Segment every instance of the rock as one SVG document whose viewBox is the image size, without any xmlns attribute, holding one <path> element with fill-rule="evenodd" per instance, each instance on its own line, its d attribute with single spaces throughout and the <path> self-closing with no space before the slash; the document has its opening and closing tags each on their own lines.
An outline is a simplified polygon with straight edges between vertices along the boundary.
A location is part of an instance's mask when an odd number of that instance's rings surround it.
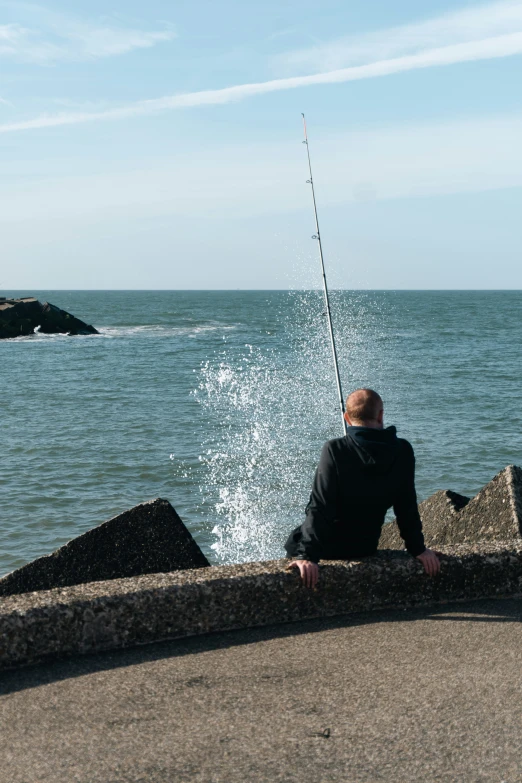
<svg viewBox="0 0 522 783">
<path fill-rule="evenodd" d="M 522 469 L 513 465 L 505 468 L 472 499 L 448 490 L 438 492 L 419 505 L 419 510 L 423 524 L 426 545 L 432 547 L 485 542 L 519 542 L 522 537 Z M 395 521 L 383 528 L 378 548 L 401 549 L 405 547 Z"/>
<path fill-rule="evenodd" d="M 43 304 L 33 297 L 29 297 L 18 299 L 8 299 L 0 296 L 0 339 L 11 338 L 33 334 L 37 327 L 42 333 L 51 334 L 61 333 L 72 335 L 100 334 L 97 330 L 69 313 L 47 302 Z"/>
<path fill-rule="evenodd" d="M 94 581 L 109 580 L 146 574 L 198 568 L 209 566 L 208 561 L 172 506 L 168 501 L 159 498 L 139 505 L 109 520 L 72 540 L 51 554 L 39 558 L 16 570 L 0 579 L 0 595 L 4 596 L 76 585 Z"/>
</svg>

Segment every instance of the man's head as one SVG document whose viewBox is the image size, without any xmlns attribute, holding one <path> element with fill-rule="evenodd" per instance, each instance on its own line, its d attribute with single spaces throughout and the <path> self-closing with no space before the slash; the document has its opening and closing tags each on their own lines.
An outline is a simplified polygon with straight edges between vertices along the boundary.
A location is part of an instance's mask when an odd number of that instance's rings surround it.
<svg viewBox="0 0 522 783">
<path fill-rule="evenodd" d="M 371 389 L 358 389 L 353 392 L 347 397 L 345 409 L 345 418 L 348 424 L 352 426 L 362 426 L 380 429 L 383 428 L 383 403 L 379 394 Z"/>
</svg>

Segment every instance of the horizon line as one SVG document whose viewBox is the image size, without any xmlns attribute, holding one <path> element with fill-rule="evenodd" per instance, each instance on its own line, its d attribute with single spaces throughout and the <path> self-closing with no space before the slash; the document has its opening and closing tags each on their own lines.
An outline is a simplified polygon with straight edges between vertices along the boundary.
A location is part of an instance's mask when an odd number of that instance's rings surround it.
<svg viewBox="0 0 522 783">
<path fill-rule="evenodd" d="M 322 286 L 310 288 L 35 288 L 37 292 L 45 293 L 52 292 L 77 293 L 119 293 L 171 293 L 182 292 L 199 293 L 203 292 L 216 293 L 249 292 L 285 292 L 309 292 L 316 291 L 322 293 Z M 440 293 L 461 292 L 522 292 L 522 288 L 493 288 L 489 287 L 479 288 L 356 288 L 338 288 L 329 286 L 329 291 L 370 292 L 436 292 Z M 28 291 L 24 288 L 11 288 L 9 289 L 1 289 L 0 299 L 5 294 Z"/>
</svg>

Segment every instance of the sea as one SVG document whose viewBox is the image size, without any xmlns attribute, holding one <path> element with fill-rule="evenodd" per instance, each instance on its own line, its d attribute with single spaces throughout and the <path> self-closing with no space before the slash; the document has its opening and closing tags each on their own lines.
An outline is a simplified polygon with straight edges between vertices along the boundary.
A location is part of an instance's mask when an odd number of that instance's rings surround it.
<svg viewBox="0 0 522 783">
<path fill-rule="evenodd" d="M 99 336 L 34 335 L 0 342 L 1 370 L 0 575 L 59 547 L 72 538 L 139 503 L 158 497 L 169 499 L 212 563 L 229 563 L 282 557 L 284 540 L 301 521 L 323 442 L 343 434 L 323 298 L 321 290 L 249 291 L 30 291 L 2 291 L 5 296 L 35 295 L 96 326 Z M 415 449 L 418 500 L 448 488 L 471 497 L 508 464 L 522 464 L 522 291 L 358 291 L 332 290 L 331 306 L 344 393 L 362 386 L 376 389 L 385 401 L 385 425 L 393 424 Z"/>
</svg>

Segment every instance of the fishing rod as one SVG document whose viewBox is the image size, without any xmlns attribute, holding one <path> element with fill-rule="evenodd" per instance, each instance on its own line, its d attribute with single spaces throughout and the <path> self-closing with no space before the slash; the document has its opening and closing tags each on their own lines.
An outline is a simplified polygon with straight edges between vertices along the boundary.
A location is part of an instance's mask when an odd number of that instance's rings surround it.
<svg viewBox="0 0 522 783">
<path fill-rule="evenodd" d="M 324 296 L 333 358 L 339 402 L 342 419 L 344 436 L 347 434 L 347 425 L 344 416 L 344 405 L 337 353 L 333 328 L 324 261 L 319 225 L 312 170 L 306 122 L 304 113 L 302 113 L 304 132 L 304 140 L 302 143 L 306 145 L 310 178 L 307 182 L 311 187 L 316 227 L 316 233 L 311 237 L 318 241 L 319 252 L 321 265 Z"/>
</svg>

